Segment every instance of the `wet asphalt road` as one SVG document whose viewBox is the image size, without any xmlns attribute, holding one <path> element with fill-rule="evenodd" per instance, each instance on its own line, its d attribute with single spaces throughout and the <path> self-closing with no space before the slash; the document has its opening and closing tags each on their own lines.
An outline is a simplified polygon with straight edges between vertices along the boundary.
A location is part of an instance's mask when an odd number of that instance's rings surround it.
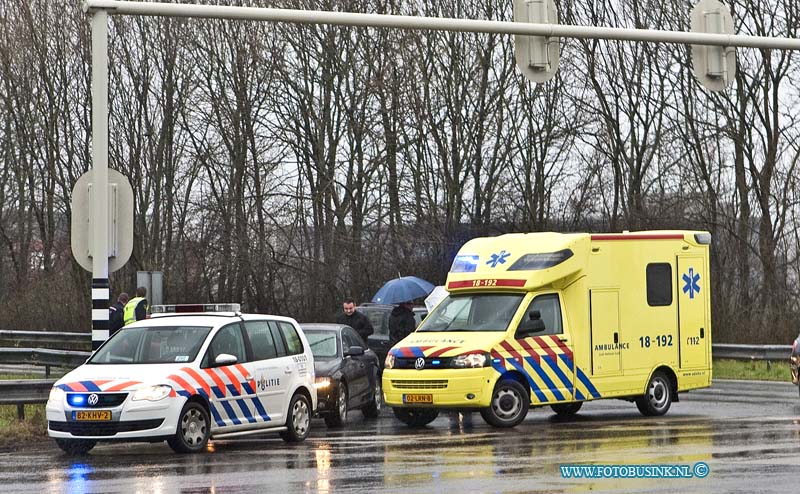
<svg viewBox="0 0 800 494">
<path fill-rule="evenodd" d="M 792 384 L 721 381 L 709 389 L 684 394 L 665 417 L 643 418 L 632 403 L 608 400 L 586 403 L 578 416 L 569 421 L 558 421 L 547 407 L 532 410 L 523 424 L 512 430 L 499 430 L 486 425 L 477 413 L 469 416 L 442 415 L 424 430 L 411 430 L 396 420 L 387 409 L 379 420 L 363 421 L 360 412 L 352 412 L 344 429 L 328 430 L 321 420 L 315 420 L 313 433 L 303 444 L 287 445 L 277 437 L 260 436 L 212 442 L 208 453 L 190 456 L 173 454 L 166 444 L 100 444 L 86 457 L 71 459 L 48 441 L 14 452 L 0 453 L 0 492 L 36 494 L 94 492 L 159 493 L 330 492 L 434 492 L 438 494 L 474 492 L 613 492 L 617 493 L 732 492 L 795 492 L 800 478 L 800 396 Z M 562 477 L 560 466 L 570 464 L 673 464 L 694 466 L 697 462 L 707 463 L 710 473 L 704 478 L 636 479 L 578 479 Z"/>
</svg>

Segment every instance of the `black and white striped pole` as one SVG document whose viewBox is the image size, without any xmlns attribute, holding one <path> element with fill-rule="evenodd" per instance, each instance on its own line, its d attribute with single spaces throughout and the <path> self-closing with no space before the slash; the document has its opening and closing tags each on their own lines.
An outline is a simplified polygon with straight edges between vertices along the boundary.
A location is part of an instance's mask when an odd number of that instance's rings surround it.
<svg viewBox="0 0 800 494">
<path fill-rule="evenodd" d="M 104 10 L 91 11 L 92 46 L 92 169 L 80 177 L 73 188 L 72 205 L 71 245 L 75 258 L 82 267 L 92 273 L 91 295 L 92 303 L 92 350 L 96 349 L 109 338 L 109 309 L 111 295 L 109 273 L 121 268 L 128 260 L 132 251 L 133 239 L 133 191 L 128 181 L 121 173 L 108 169 L 108 13 Z"/>
</svg>

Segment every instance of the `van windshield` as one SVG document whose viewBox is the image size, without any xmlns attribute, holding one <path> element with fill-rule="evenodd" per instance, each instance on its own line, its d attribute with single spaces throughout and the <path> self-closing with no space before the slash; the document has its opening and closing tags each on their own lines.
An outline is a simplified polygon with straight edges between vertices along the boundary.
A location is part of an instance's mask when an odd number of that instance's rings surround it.
<svg viewBox="0 0 800 494">
<path fill-rule="evenodd" d="M 116 332 L 111 339 L 107 342 L 88 360 L 88 364 L 142 364 L 165 363 L 184 363 L 193 362 L 212 327 L 178 326 L 159 326 L 150 327 L 123 328 Z"/>
<path fill-rule="evenodd" d="M 524 294 L 495 294 L 451 295 L 444 299 L 428 316 L 417 331 L 422 332 L 488 331 L 506 331 L 519 305 L 524 298 Z"/>
</svg>

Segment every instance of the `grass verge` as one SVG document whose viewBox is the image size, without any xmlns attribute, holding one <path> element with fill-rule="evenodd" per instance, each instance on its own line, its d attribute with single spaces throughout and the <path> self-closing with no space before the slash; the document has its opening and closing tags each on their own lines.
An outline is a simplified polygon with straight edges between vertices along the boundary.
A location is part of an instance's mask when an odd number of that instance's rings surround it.
<svg viewBox="0 0 800 494">
<path fill-rule="evenodd" d="M 18 420 L 17 405 L 4 405 L 0 406 L 0 450 L 11 450 L 18 449 L 33 441 L 41 441 L 47 437 L 47 430 L 45 408 L 45 404 L 31 404 L 25 406 L 25 420 Z"/>
<path fill-rule="evenodd" d="M 788 359 L 784 361 L 773 362 L 758 360 L 746 361 L 742 361 L 726 359 L 713 359 L 713 379 L 722 379 L 757 380 L 791 382 L 791 376 Z"/>
</svg>

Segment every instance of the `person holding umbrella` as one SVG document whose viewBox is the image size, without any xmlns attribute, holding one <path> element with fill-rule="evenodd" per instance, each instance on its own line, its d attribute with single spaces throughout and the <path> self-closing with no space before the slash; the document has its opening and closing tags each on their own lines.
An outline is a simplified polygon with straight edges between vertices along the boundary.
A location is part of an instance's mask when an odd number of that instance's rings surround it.
<svg viewBox="0 0 800 494">
<path fill-rule="evenodd" d="M 414 331 L 416 326 L 413 311 L 413 305 L 411 301 L 405 301 L 396 306 L 391 312 L 388 324 L 390 340 L 389 344 L 390 348 Z"/>
</svg>

